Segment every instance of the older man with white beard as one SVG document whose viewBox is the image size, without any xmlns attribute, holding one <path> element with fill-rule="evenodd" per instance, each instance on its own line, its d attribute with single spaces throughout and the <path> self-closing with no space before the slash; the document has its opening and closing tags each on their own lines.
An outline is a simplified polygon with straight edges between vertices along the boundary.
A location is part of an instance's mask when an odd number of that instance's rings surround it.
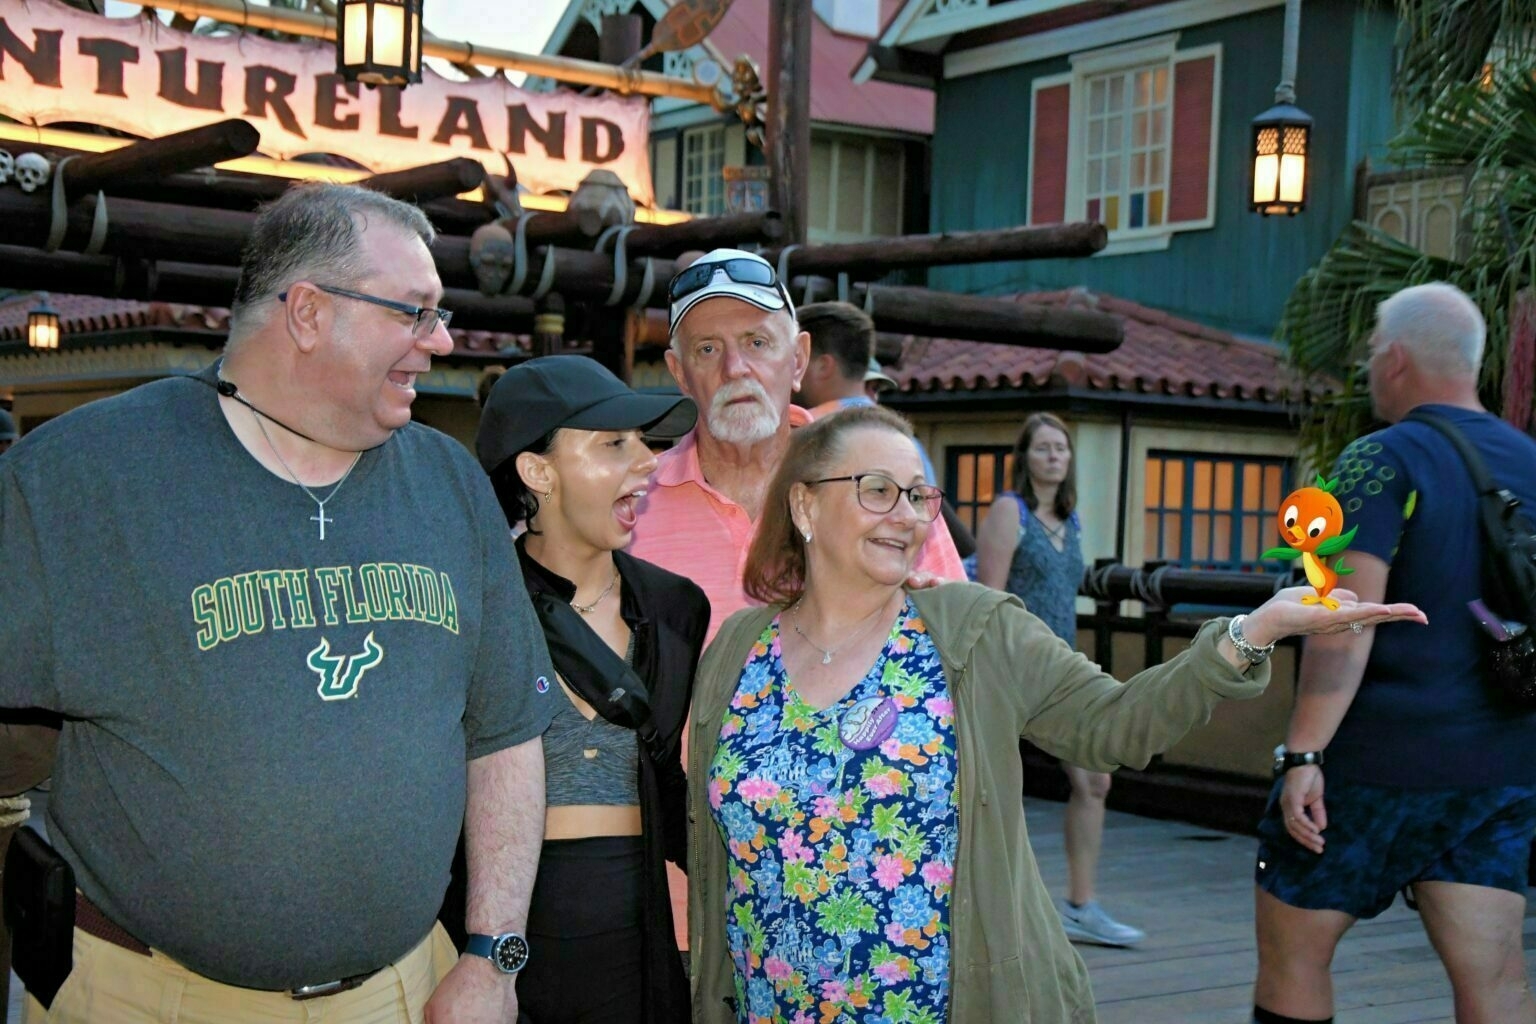
<svg viewBox="0 0 1536 1024">
<path fill-rule="evenodd" d="M 791 429 L 811 421 L 810 414 L 790 403 L 810 360 L 810 336 L 798 328 L 791 300 L 771 265 L 758 255 L 735 249 L 715 249 L 675 275 L 669 287 L 671 345 L 665 359 L 681 390 L 696 402 L 701 413 L 696 427 L 661 458 L 639 516 L 631 553 L 689 578 L 705 590 L 711 604 L 710 638 L 729 615 L 751 603 L 742 589 L 742 567 L 771 476 L 785 450 Z M 964 570 L 943 520 L 934 523 L 915 569 L 945 579 L 964 580 Z"/>
</svg>

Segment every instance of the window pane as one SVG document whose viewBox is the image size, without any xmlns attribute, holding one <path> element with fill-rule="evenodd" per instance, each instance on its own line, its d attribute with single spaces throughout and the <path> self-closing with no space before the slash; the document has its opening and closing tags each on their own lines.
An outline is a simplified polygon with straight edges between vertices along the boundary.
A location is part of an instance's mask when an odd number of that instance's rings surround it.
<svg viewBox="0 0 1536 1024">
<path fill-rule="evenodd" d="M 1158 186 L 1164 184 L 1164 165 L 1165 155 L 1163 150 L 1155 149 L 1149 155 L 1149 172 L 1147 180 L 1149 185 Z"/>
<path fill-rule="evenodd" d="M 1131 176 L 1130 185 L 1133 190 L 1143 189 L 1146 185 L 1147 156 L 1142 153 L 1137 153 L 1131 157 Z"/>
<path fill-rule="evenodd" d="M 1181 509 L 1184 505 L 1184 463 L 1179 460 L 1169 460 L 1165 465 L 1165 477 L 1163 493 L 1163 507 L 1174 509 Z"/>
<path fill-rule="evenodd" d="M 1134 78 L 1134 103 L 1136 107 L 1144 108 L 1148 106 L 1151 101 L 1151 71 L 1143 70 L 1135 73 Z"/>
<path fill-rule="evenodd" d="M 1097 119 L 1090 121 L 1088 133 L 1088 146 L 1087 151 L 1090 156 L 1099 155 L 1104 150 L 1104 121 Z"/>
<path fill-rule="evenodd" d="M 1169 77 L 1168 70 L 1164 65 L 1154 69 L 1154 102 L 1159 104 L 1166 103 L 1168 96 L 1168 83 Z"/>
<path fill-rule="evenodd" d="M 1181 523 L 1178 517 L 1170 516 L 1163 521 L 1162 536 L 1161 557 L 1170 560 L 1178 560 L 1183 558 L 1180 534 Z"/>
<path fill-rule="evenodd" d="M 1115 75 L 1109 79 L 1109 87 L 1108 110 L 1112 112 L 1124 111 L 1125 105 L 1125 78 L 1121 75 Z"/>
<path fill-rule="evenodd" d="M 1104 169 L 1104 192 L 1117 192 L 1121 187 L 1121 157 L 1115 156 L 1106 159 Z"/>
<path fill-rule="evenodd" d="M 1148 561 L 1154 560 L 1160 557 L 1159 548 L 1160 540 L 1159 517 L 1156 513 L 1149 512 L 1144 515 L 1144 543 L 1143 560 Z"/>
<path fill-rule="evenodd" d="M 1150 138 L 1151 144 L 1161 146 L 1167 143 L 1167 110 L 1160 108 L 1152 111 L 1152 117 Z"/>
<path fill-rule="evenodd" d="M 1243 467 L 1242 479 L 1243 483 L 1243 508 L 1248 509 L 1265 509 L 1261 483 L 1262 469 L 1259 465 L 1248 464 Z"/>
<path fill-rule="evenodd" d="M 836 231 L 860 234 L 865 233 L 866 161 L 866 148 L 861 145 L 839 142 L 839 155 L 837 173 Z"/>
<path fill-rule="evenodd" d="M 955 488 L 955 499 L 960 502 L 970 502 L 975 500 L 975 456 L 961 456 L 957 462 L 957 470 Z"/>
<path fill-rule="evenodd" d="M 1211 521 L 1209 516 L 1201 515 L 1195 517 L 1192 524 L 1192 535 L 1189 555 L 1190 559 L 1206 561 L 1211 560 L 1216 557 L 1213 553 L 1211 545 Z"/>
<path fill-rule="evenodd" d="M 1105 119 L 1106 149 L 1112 152 L 1122 151 L 1125 147 L 1124 133 L 1125 129 L 1125 118 L 1118 116 L 1115 116 Z"/>
<path fill-rule="evenodd" d="M 892 236 L 900 233 L 902 201 L 901 189 L 904 154 L 900 148 L 895 146 L 878 146 L 876 150 L 872 187 L 871 216 L 870 232 L 878 236 Z"/>
<path fill-rule="evenodd" d="M 1213 507 L 1211 491 L 1213 475 L 1211 462 L 1207 460 L 1199 460 L 1194 463 L 1193 470 L 1193 481 L 1192 508 L 1209 509 Z"/>
<path fill-rule="evenodd" d="M 1155 458 L 1149 458 L 1146 465 L 1145 491 L 1147 504 L 1152 507 L 1159 505 L 1162 489 L 1161 483 L 1163 462 L 1159 459 Z"/>
<path fill-rule="evenodd" d="M 1142 112 L 1134 115 L 1132 121 L 1132 137 L 1131 144 L 1136 147 L 1145 147 L 1147 142 L 1149 119 L 1148 114 Z"/>
<path fill-rule="evenodd" d="M 1099 115 L 1105 112 L 1107 85 L 1103 77 L 1090 82 L 1089 89 L 1089 115 Z"/>
<path fill-rule="evenodd" d="M 1248 559 L 1235 555 L 1232 549 L 1232 539 L 1233 521 L 1230 516 L 1218 515 L 1214 517 L 1213 527 L 1212 544 L 1213 559 L 1227 562 Z"/>
<path fill-rule="evenodd" d="M 808 186 L 808 200 L 810 229 L 828 231 L 833 230 L 830 222 L 832 145 L 830 141 L 823 139 L 813 139 L 810 156 L 810 176 Z"/>
<path fill-rule="evenodd" d="M 1214 506 L 1217 510 L 1226 511 L 1233 509 L 1234 471 L 1233 463 L 1226 461 L 1216 463 L 1214 479 Z"/>
<path fill-rule="evenodd" d="M 1267 509 L 1277 509 L 1282 498 L 1281 489 L 1281 467 L 1271 465 L 1264 468 L 1264 499 L 1263 507 Z"/>
</svg>

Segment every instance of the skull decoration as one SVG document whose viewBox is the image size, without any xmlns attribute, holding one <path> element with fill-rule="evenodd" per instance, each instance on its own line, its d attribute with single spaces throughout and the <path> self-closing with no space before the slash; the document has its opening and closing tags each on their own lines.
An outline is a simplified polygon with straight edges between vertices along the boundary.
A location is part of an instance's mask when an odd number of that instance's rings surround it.
<svg viewBox="0 0 1536 1024">
<path fill-rule="evenodd" d="M 36 153 L 29 152 L 17 157 L 14 162 L 14 175 L 19 186 L 29 194 L 48 182 L 50 171 L 50 164 L 46 157 Z"/>
<path fill-rule="evenodd" d="M 0 184 L 4 184 L 10 179 L 14 172 L 14 160 L 12 156 L 8 151 L 0 150 Z"/>
<path fill-rule="evenodd" d="M 604 227 L 626 225 L 634 223 L 634 204 L 623 181 L 613 172 L 599 169 L 591 172 L 580 184 L 568 201 L 568 210 L 574 214 L 583 232 L 590 236 L 597 235 Z"/>
<path fill-rule="evenodd" d="M 513 234 L 500 221 L 480 226 L 471 237 L 469 260 L 476 275 L 479 290 L 486 296 L 494 296 L 500 294 L 510 280 L 514 267 L 514 249 Z"/>
</svg>

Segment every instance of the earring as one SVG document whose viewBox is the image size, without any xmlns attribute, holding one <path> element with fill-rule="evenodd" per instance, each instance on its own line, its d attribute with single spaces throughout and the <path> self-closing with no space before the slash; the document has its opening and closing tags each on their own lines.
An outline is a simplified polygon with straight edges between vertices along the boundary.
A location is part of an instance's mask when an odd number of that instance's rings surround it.
<svg viewBox="0 0 1536 1024">
<path fill-rule="evenodd" d="M 805 543 L 808 544 L 812 541 L 812 534 L 810 530 L 806 530 L 803 534 Z"/>
<path fill-rule="evenodd" d="M 542 495 L 542 503 L 547 504 L 551 501 L 553 494 L 553 490 L 549 491 L 551 492 L 547 492 Z"/>
</svg>

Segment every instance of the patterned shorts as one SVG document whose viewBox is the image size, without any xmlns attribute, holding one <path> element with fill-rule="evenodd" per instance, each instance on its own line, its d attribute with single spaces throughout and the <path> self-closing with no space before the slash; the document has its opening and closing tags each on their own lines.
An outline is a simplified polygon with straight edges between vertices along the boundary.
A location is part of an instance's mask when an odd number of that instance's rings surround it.
<svg viewBox="0 0 1536 1024">
<path fill-rule="evenodd" d="M 1389 907 L 1398 891 L 1417 881 L 1447 881 L 1525 893 L 1536 821 L 1536 786 L 1415 789 L 1327 780 L 1324 798 L 1328 821 L 1323 854 L 1314 854 L 1295 842 L 1285 830 L 1279 799 L 1284 780 L 1277 780 L 1258 830 L 1260 839 L 1255 876 L 1256 884 L 1281 901 L 1296 908 L 1338 910 L 1360 919 L 1374 918 Z"/>
</svg>

